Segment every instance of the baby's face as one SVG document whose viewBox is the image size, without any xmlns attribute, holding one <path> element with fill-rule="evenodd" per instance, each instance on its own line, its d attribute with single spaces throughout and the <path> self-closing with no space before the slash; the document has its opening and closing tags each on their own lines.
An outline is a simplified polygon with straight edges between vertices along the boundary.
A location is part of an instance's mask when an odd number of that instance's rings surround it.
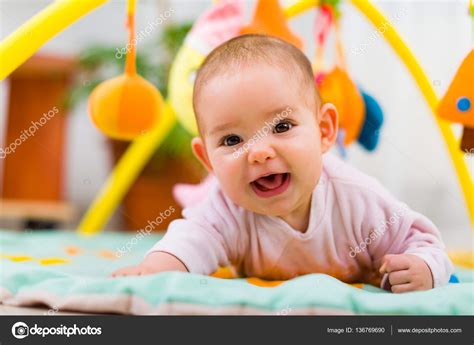
<svg viewBox="0 0 474 345">
<path fill-rule="evenodd" d="M 193 148 L 197 156 L 206 167 L 216 175 L 224 192 L 238 205 L 253 212 L 275 216 L 285 216 L 308 203 L 313 190 L 318 182 L 322 171 L 322 154 L 329 149 L 334 139 L 321 136 L 319 106 L 308 93 L 314 90 L 309 88 L 305 95 L 305 89 L 299 84 L 297 75 L 292 76 L 278 68 L 261 64 L 243 67 L 239 74 L 217 76 L 202 87 L 196 106 L 200 115 L 199 120 L 203 141 L 199 138 L 193 139 Z"/>
</svg>

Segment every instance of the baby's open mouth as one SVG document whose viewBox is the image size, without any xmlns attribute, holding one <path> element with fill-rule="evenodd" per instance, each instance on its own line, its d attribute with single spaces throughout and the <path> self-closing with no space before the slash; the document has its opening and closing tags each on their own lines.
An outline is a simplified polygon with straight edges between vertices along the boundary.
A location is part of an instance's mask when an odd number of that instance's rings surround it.
<svg viewBox="0 0 474 345">
<path fill-rule="evenodd" d="M 290 173 L 278 173 L 276 174 L 272 174 L 265 176 L 259 178 L 251 183 L 252 188 L 256 194 L 262 197 L 270 197 L 279 194 L 283 193 L 288 187 L 290 182 Z"/>
</svg>

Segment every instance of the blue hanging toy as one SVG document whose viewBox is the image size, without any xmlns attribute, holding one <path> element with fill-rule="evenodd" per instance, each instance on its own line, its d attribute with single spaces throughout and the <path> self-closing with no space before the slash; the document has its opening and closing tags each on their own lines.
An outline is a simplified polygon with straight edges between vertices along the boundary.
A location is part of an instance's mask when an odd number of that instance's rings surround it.
<svg viewBox="0 0 474 345">
<path fill-rule="evenodd" d="M 374 151 L 378 144 L 379 138 L 380 130 L 382 126 L 384 118 L 382 109 L 376 100 L 371 96 L 364 91 L 360 90 L 365 104 L 365 110 L 366 110 L 364 123 L 358 139 L 358 141 L 366 150 L 370 151 Z"/>
</svg>

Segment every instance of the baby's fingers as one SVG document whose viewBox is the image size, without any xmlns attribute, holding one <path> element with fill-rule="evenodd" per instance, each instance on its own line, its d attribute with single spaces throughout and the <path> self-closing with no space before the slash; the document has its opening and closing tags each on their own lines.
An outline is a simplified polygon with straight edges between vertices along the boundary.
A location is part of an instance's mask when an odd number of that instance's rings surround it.
<svg viewBox="0 0 474 345">
<path fill-rule="evenodd" d="M 125 275 L 124 274 L 123 269 L 118 269 L 120 270 L 115 271 L 108 276 L 112 278 L 113 278 L 121 276 Z"/>
<path fill-rule="evenodd" d="M 409 268 L 410 266 L 410 260 L 407 256 L 403 254 L 398 254 L 400 255 L 386 255 L 383 260 L 383 264 L 380 269 L 380 273 L 388 272 L 389 273 L 395 271 L 405 270 Z"/>
<path fill-rule="evenodd" d="M 113 272 L 111 275 L 111 277 L 118 277 L 131 275 L 135 275 L 139 274 L 138 271 L 137 267 L 135 267 L 131 266 L 133 267 L 128 267 L 122 268 Z"/>
<path fill-rule="evenodd" d="M 411 291 L 415 291 L 416 289 L 412 283 L 407 283 L 409 284 L 402 284 L 394 285 L 391 287 L 391 291 L 394 293 L 402 293 Z"/>
<path fill-rule="evenodd" d="M 394 286 L 395 285 L 410 283 L 412 278 L 408 270 L 402 270 L 400 271 L 392 271 L 389 275 L 388 279 L 390 283 L 390 285 Z"/>
</svg>

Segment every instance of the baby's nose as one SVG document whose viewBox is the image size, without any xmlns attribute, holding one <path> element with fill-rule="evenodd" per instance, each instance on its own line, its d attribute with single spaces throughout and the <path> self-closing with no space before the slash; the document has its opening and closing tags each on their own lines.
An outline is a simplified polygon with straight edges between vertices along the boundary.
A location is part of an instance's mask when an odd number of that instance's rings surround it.
<svg viewBox="0 0 474 345">
<path fill-rule="evenodd" d="M 248 160 L 250 164 L 257 163 L 262 163 L 269 159 L 275 158 L 276 154 L 276 153 L 274 149 L 269 145 L 265 143 L 261 142 L 262 143 L 256 143 L 249 148 Z"/>
</svg>

